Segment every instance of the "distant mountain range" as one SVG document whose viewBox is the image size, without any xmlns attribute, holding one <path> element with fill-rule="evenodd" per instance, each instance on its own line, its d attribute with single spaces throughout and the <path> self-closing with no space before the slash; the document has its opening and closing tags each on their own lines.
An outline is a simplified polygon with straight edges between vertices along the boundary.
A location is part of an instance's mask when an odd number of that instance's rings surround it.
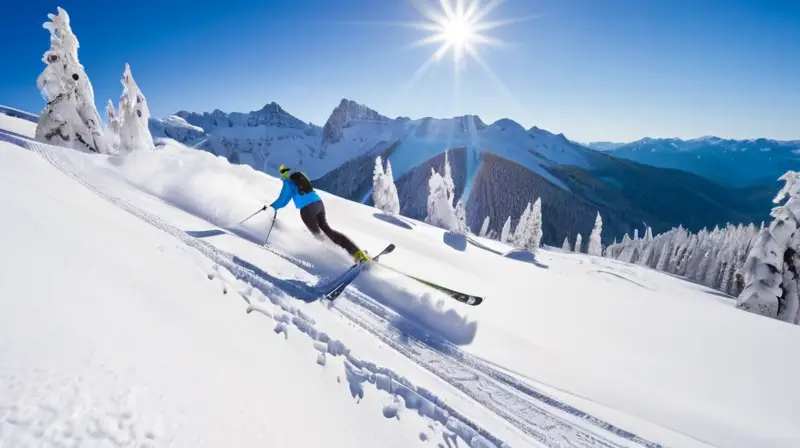
<svg viewBox="0 0 800 448">
<path fill-rule="evenodd" d="M 697 175 L 677 170 L 656 168 L 615 156 L 626 144 L 607 154 L 570 141 L 565 136 L 534 127 L 527 129 L 507 118 L 488 124 L 473 115 L 444 119 L 399 117 L 392 119 L 353 101 L 343 99 L 322 127 L 298 119 L 273 102 L 251 113 L 226 113 L 218 110 L 203 114 L 181 111 L 162 120 L 152 119 L 150 125 L 154 137 L 168 137 L 274 175 L 281 163 L 305 171 L 321 189 L 369 205 L 375 155 L 381 155 L 390 161 L 401 198 L 401 214 L 415 218 L 425 217 L 427 185 L 431 167 L 441 171 L 445 149 L 449 152 L 457 196 L 465 202 L 469 227 L 477 231 L 486 215 L 491 219 L 490 228 L 499 232 L 508 215 L 514 224 L 528 202 L 543 197 L 544 243 L 554 245 L 581 232 L 586 237 L 591 230 L 597 210 L 603 217 L 606 242 L 649 224 L 656 233 L 682 224 L 692 230 L 732 222 L 752 222 L 768 219 L 769 201 L 776 191 L 756 187 L 741 189 L 721 185 Z"/>
<path fill-rule="evenodd" d="M 779 177 L 788 170 L 800 170 L 800 141 L 779 141 L 768 139 L 738 140 L 723 139 L 718 137 L 709 136 L 688 140 L 674 138 L 664 139 L 645 138 L 628 144 L 601 142 L 588 144 L 590 148 L 606 151 L 615 156 L 658 167 L 677 169 L 697 174 L 724 185 L 735 187 L 774 187 Z"/>
<path fill-rule="evenodd" d="M 602 141 L 600 142 L 591 142 L 584 145 L 590 148 L 600 151 L 606 151 L 613 150 L 625 145 L 627 143 L 623 143 L 609 142 Z"/>
</svg>

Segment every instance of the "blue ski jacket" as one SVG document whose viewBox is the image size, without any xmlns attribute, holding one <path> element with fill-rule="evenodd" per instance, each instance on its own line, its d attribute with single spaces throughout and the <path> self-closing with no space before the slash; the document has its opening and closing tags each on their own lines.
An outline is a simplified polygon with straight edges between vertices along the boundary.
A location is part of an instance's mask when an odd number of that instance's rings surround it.
<svg viewBox="0 0 800 448">
<path fill-rule="evenodd" d="M 296 208 L 300 209 L 314 202 L 321 201 L 321 197 L 314 191 L 301 196 L 296 185 L 291 179 L 282 179 L 283 185 L 279 197 L 269 206 L 276 210 L 282 208 L 288 204 L 290 200 L 293 200 Z"/>
</svg>

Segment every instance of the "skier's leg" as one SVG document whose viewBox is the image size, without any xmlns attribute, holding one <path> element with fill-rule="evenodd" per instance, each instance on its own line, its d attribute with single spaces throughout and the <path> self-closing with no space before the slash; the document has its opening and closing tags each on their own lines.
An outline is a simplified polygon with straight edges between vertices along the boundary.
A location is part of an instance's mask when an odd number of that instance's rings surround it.
<svg viewBox="0 0 800 448">
<path fill-rule="evenodd" d="M 326 213 L 321 200 L 314 204 L 320 204 L 320 209 L 316 217 L 318 227 L 336 244 L 344 248 L 351 256 L 361 251 L 356 245 L 356 244 L 346 236 L 330 227 L 326 218 Z"/>
<path fill-rule="evenodd" d="M 317 218 L 320 208 L 316 204 L 318 203 L 313 203 L 303 207 L 300 211 L 300 215 L 303 222 L 310 232 L 318 239 L 322 239 L 323 235 L 321 230 L 318 224 Z"/>
</svg>

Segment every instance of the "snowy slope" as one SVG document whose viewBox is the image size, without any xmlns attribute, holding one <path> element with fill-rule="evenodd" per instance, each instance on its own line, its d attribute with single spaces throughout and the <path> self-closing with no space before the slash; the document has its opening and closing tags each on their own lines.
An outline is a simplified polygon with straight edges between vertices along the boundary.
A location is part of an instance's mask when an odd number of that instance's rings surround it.
<svg viewBox="0 0 800 448">
<path fill-rule="evenodd" d="M 3 268 L 0 274 L 0 353 L 0 446 L 97 446 L 405 446 L 419 444 L 417 433 L 425 430 L 425 423 L 410 413 L 396 423 L 373 411 L 381 406 L 382 394 L 367 394 L 361 406 L 354 406 L 346 388 L 337 382 L 342 369 L 314 366 L 314 351 L 303 338 L 277 336 L 264 321 L 249 317 L 242 311 L 243 297 L 262 301 L 242 284 L 230 282 L 224 295 L 225 280 L 207 280 L 206 274 L 214 272 L 212 262 L 196 250 L 108 202 L 60 172 L 36 154 L 0 142 L 1 198 L 5 211 L 17 218 L 3 221 Z"/>
<path fill-rule="evenodd" d="M 162 119 L 155 119 L 151 118 L 149 121 L 149 128 L 154 139 L 165 138 L 169 138 L 186 144 L 197 143 L 205 139 L 205 133 L 204 129 L 190 124 L 183 118 L 177 115 L 173 115 Z"/>
<path fill-rule="evenodd" d="M 4 106 L 0 106 L 0 128 L 7 133 L 19 136 L 28 136 L 33 137 L 37 126 L 36 116 L 31 114 L 27 116 L 31 118 L 21 119 L 20 116 L 27 113 L 8 108 Z"/>
<path fill-rule="evenodd" d="M 200 440 L 212 446 L 447 446 L 455 436 L 468 446 L 760 446 L 797 446 L 800 436 L 793 417 L 800 409 L 799 392 L 788 383 L 767 379 L 798 368 L 796 357 L 786 356 L 800 348 L 798 328 L 733 309 L 730 301 L 701 286 L 616 261 L 543 250 L 533 264 L 500 256 L 507 248 L 493 241 L 461 247 L 439 230 L 415 221 L 389 222 L 375 218 L 373 209 L 323 193 L 331 222 L 373 252 L 391 240 L 399 246 L 383 263 L 487 296 L 486 303 L 474 308 L 451 301 L 379 268 L 364 274 L 331 308 L 313 299 L 308 286 L 347 267 L 347 254 L 313 239 L 303 228 L 294 209 L 281 210 L 267 250 L 251 242 L 264 237 L 271 216 L 264 212 L 240 228 L 235 223 L 277 195 L 279 182 L 252 169 L 176 145 L 123 158 L 91 156 L 0 134 L 0 138 L 26 147 L 0 142 L 0 192 L 12 220 L 1 220 L 3 240 L 0 313 L 0 446 L 47 438 L 49 444 L 78 437 L 195 447 Z"/>
</svg>

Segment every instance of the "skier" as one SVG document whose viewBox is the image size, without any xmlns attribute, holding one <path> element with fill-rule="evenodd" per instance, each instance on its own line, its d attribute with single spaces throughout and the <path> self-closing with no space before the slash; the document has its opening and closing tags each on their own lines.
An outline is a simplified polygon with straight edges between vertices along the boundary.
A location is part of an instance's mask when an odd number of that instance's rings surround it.
<svg viewBox="0 0 800 448">
<path fill-rule="evenodd" d="M 351 240 L 346 236 L 330 227 L 327 221 L 325 209 L 322 199 L 315 191 L 309 179 L 302 172 L 296 171 L 292 172 L 287 166 L 281 164 L 280 169 L 283 185 L 279 197 L 269 206 L 277 210 L 287 205 L 291 198 L 296 208 L 300 209 L 300 214 L 302 221 L 315 237 L 322 238 L 322 232 L 332 241 L 343 248 L 359 263 L 369 261 L 367 255 Z"/>
</svg>

